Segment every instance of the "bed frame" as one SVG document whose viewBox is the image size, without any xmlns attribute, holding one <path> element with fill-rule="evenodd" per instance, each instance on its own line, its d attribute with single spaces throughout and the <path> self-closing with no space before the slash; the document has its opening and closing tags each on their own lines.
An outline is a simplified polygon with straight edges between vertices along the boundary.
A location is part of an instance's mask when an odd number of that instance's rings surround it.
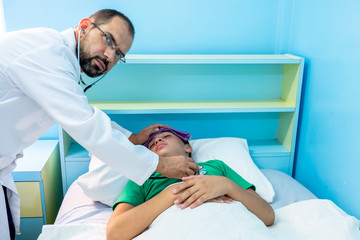
<svg viewBox="0 0 360 240">
<path fill-rule="evenodd" d="M 128 55 L 126 64 L 119 63 L 108 75 L 93 88 L 86 93 L 91 104 L 101 109 L 109 115 L 111 119 L 132 132 L 138 132 L 148 125 L 155 123 L 162 123 L 192 133 L 192 139 L 220 137 L 238 137 L 247 139 L 251 156 L 259 168 L 277 169 L 292 176 L 293 167 L 304 64 L 304 58 L 286 54 L 287 55 Z M 78 144 L 63 130 L 59 128 L 60 142 L 60 151 L 63 187 L 64 195 L 73 181 L 79 176 L 87 171 L 90 159 L 87 151 Z"/>
</svg>

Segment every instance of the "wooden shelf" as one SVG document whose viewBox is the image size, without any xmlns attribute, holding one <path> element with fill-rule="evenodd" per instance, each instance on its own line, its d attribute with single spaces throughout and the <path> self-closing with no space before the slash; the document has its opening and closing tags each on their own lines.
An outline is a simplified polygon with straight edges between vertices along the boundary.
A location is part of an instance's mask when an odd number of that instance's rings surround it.
<svg viewBox="0 0 360 240">
<path fill-rule="evenodd" d="M 249 150 L 254 163 L 261 169 L 275 169 L 291 175 L 293 171 L 293 167 L 304 63 L 303 58 L 287 54 L 256 54 L 250 55 L 228 54 L 131 54 L 126 56 L 127 60 L 126 64 L 119 63 L 109 74 L 106 81 L 101 81 L 97 86 L 97 91 L 91 91 L 87 92 L 89 103 L 108 114 L 111 120 L 131 131 L 139 131 L 150 124 L 161 123 L 191 132 L 196 139 L 219 137 L 236 137 L 248 139 Z M 71 139 L 69 135 L 64 132 L 61 138 L 62 150 L 62 166 L 64 193 L 78 176 L 88 171 L 90 159 L 87 151 Z"/>
<path fill-rule="evenodd" d="M 33 144 L 29 147 L 24 150 L 24 157 L 17 160 L 17 167 L 13 170 L 12 175 L 15 181 L 42 181 L 42 171 L 46 163 L 48 162 L 49 158 L 55 149 L 59 142 L 58 140 L 38 140 Z"/>
<path fill-rule="evenodd" d="M 236 64 L 298 64 L 301 62 L 301 58 L 292 55 L 286 54 L 282 55 L 278 54 L 273 54 L 243 55 L 232 54 L 224 55 L 226 54 L 212 55 L 208 54 L 198 55 L 188 55 L 184 54 L 176 55 L 163 54 L 165 55 L 158 54 L 154 55 L 150 54 L 130 54 L 126 56 L 127 64 L 150 64 L 154 63 L 159 64 L 175 64 L 173 63 L 182 64 Z"/>
<path fill-rule="evenodd" d="M 61 176 L 59 146 L 59 140 L 38 140 L 24 150 L 24 157 L 17 160 L 17 165 L 12 174 L 20 199 L 20 215 L 21 235 L 15 237 L 17 240 L 30 239 L 37 239 L 43 226 L 47 224 L 53 224 L 56 218 L 56 215 L 60 207 L 63 196 L 61 189 Z"/>
<path fill-rule="evenodd" d="M 108 113 L 116 114 L 117 113 L 132 113 L 130 114 L 139 113 L 208 113 L 241 112 L 294 112 L 296 107 L 280 99 L 217 99 L 215 100 L 136 100 L 128 101 L 130 100 L 118 101 L 90 101 L 90 104 Z"/>
<path fill-rule="evenodd" d="M 279 156 L 290 156 L 290 153 L 278 140 L 274 139 L 265 139 L 260 140 L 248 140 L 249 151 L 251 156 L 253 157 L 274 156 L 274 155 Z"/>
</svg>

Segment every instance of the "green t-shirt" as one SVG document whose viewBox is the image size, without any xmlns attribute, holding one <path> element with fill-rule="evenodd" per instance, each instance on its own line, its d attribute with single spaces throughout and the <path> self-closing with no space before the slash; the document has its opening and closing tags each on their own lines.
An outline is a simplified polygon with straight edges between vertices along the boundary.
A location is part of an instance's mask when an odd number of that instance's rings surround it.
<svg viewBox="0 0 360 240">
<path fill-rule="evenodd" d="M 128 203 L 134 206 L 137 206 L 141 204 L 150 199 L 158 194 L 168 186 L 172 184 L 177 183 L 182 181 L 181 179 L 167 178 L 164 177 L 160 174 L 155 172 L 151 176 L 142 186 L 137 185 L 136 183 L 130 180 L 129 181 L 118 198 L 116 202 L 113 206 L 113 211 L 118 203 Z M 245 189 L 251 188 L 255 191 L 255 187 L 253 184 L 249 183 L 228 166 L 223 162 L 219 160 L 210 160 L 210 161 L 198 163 L 198 165 L 203 166 L 206 170 L 206 175 L 211 175 L 224 176 L 228 178 L 237 184 L 241 187 Z"/>
</svg>

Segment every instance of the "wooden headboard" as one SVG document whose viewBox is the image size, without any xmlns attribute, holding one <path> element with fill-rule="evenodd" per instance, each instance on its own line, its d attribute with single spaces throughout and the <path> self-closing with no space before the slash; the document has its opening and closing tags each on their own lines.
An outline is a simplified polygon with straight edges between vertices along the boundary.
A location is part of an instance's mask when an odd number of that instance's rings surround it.
<svg viewBox="0 0 360 240">
<path fill-rule="evenodd" d="M 126 64 L 119 64 L 101 81 L 93 88 L 86 93 L 91 104 L 101 109 L 120 125 L 133 132 L 137 132 L 148 125 L 155 123 L 162 123 L 192 133 L 192 139 L 222 137 L 240 137 L 248 140 L 251 156 L 259 168 L 276 169 L 292 175 L 295 149 L 304 62 L 303 58 L 291 55 L 128 55 Z M 60 150 L 64 193 L 73 181 L 80 175 L 88 171 L 89 159 L 87 151 L 72 140 L 67 133 L 60 129 Z"/>
</svg>

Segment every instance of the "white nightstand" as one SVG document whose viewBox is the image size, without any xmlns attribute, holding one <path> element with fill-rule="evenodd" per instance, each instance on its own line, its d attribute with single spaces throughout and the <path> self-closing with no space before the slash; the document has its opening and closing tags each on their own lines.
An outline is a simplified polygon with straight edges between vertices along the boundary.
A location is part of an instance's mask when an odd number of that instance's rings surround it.
<svg viewBox="0 0 360 240">
<path fill-rule="evenodd" d="M 17 160 L 17 166 L 13 172 L 13 177 L 20 196 L 21 235 L 16 236 L 16 240 L 27 239 L 25 240 L 37 239 L 41 232 L 43 224 L 53 224 L 63 198 L 59 148 L 58 140 L 39 140 L 28 148 L 24 150 L 24 157 Z"/>
</svg>

